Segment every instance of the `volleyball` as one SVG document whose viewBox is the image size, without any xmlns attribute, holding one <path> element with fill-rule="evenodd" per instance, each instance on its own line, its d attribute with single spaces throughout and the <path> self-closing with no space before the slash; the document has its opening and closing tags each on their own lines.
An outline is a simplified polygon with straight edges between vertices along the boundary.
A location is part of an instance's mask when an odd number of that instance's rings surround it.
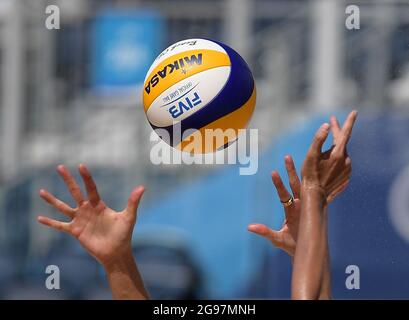
<svg viewBox="0 0 409 320">
<path fill-rule="evenodd" d="M 168 47 L 156 58 L 148 71 L 144 81 L 143 92 L 143 107 L 148 120 L 151 126 L 166 143 L 182 151 L 193 153 L 205 153 L 214 152 L 225 148 L 237 139 L 241 129 L 246 129 L 254 110 L 256 101 L 256 88 L 254 79 L 250 69 L 244 59 L 233 49 L 222 43 L 205 39 L 187 39 L 176 43 Z M 181 134 L 174 133 L 176 126 Z"/>
</svg>

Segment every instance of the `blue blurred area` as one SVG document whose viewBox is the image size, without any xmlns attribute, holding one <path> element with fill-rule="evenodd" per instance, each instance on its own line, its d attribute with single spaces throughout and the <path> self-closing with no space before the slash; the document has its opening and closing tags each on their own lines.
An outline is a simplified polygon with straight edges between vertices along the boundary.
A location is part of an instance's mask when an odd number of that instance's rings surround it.
<svg viewBox="0 0 409 320">
<path fill-rule="evenodd" d="M 148 227 L 154 232 L 156 226 L 164 225 L 182 229 L 202 267 L 212 296 L 230 298 L 240 295 L 269 298 L 289 298 L 291 269 L 289 258 L 265 241 L 246 231 L 247 223 L 260 222 L 279 228 L 283 219 L 282 208 L 271 183 L 269 173 L 276 168 L 287 182 L 283 161 L 285 154 L 291 154 L 299 168 L 315 131 L 329 117 L 321 116 L 291 129 L 278 139 L 260 159 L 258 174 L 250 177 L 238 176 L 238 167 L 230 167 L 215 173 L 211 176 L 177 190 L 162 198 L 160 202 L 141 215 L 140 228 Z M 349 149 L 353 160 L 353 173 L 350 186 L 330 207 L 330 241 L 332 261 L 334 296 L 338 298 L 408 298 L 409 284 L 402 280 L 409 277 L 409 247 L 395 231 L 389 220 L 388 193 L 393 179 L 409 162 L 409 153 L 406 152 L 409 134 L 409 116 L 379 114 L 360 114 Z M 350 291 L 345 288 L 345 269 L 349 264 L 360 267 L 362 283 L 359 291 Z M 341 121 L 346 115 L 339 114 Z M 390 161 L 382 161 L 386 156 Z"/>
<path fill-rule="evenodd" d="M 350 187 L 330 205 L 330 219 L 329 232 L 332 266 L 333 293 L 335 298 L 350 299 L 370 299 L 390 298 L 407 299 L 409 294 L 409 254 L 409 244 L 402 238 L 406 236 L 397 232 L 397 228 L 391 220 L 392 209 L 390 205 L 391 187 L 395 180 L 409 164 L 408 139 L 409 135 L 409 116 L 401 114 L 360 114 L 350 144 L 349 150 L 353 163 L 353 170 Z M 264 253 L 262 272 L 252 279 L 249 290 L 244 294 L 259 297 L 288 298 L 290 293 L 291 265 L 288 257 L 282 253 L 274 253 L 274 250 L 267 249 Z M 348 265 L 356 265 L 360 268 L 361 284 L 359 290 L 347 290 L 345 284 L 347 276 L 345 270 Z M 409 219 L 409 208 L 407 196 L 395 199 L 403 205 L 397 206 L 403 210 L 402 216 L 407 218 L 402 223 Z M 288 153 L 297 153 L 301 145 L 286 137 Z M 318 124 L 314 121 L 311 128 L 304 132 L 310 136 Z"/>
<path fill-rule="evenodd" d="M 258 173 L 253 176 L 239 176 L 239 166 L 226 166 L 190 183 L 166 192 L 159 192 L 146 199 L 140 208 L 134 236 L 135 252 L 147 285 L 152 291 L 152 297 L 171 298 L 193 297 L 226 298 L 248 297 L 255 298 L 290 298 L 291 263 L 287 255 L 272 247 L 271 243 L 245 230 L 250 222 L 264 223 L 276 229 L 280 227 L 283 220 L 283 211 L 270 179 L 270 172 L 276 168 L 288 185 L 283 160 L 286 154 L 292 155 L 299 170 L 312 137 L 320 124 L 328 119 L 328 115 L 323 115 L 289 128 L 260 156 Z M 331 204 L 329 233 L 332 262 L 333 293 L 335 298 L 408 298 L 409 286 L 409 248 L 404 239 L 408 237 L 391 217 L 391 208 L 403 208 L 402 224 L 409 224 L 409 197 L 393 198 L 394 207 L 390 206 L 391 187 L 409 164 L 409 115 L 388 113 L 360 113 L 348 150 L 353 160 L 353 172 L 349 188 Z M 47 264 L 61 265 L 63 291 L 56 298 L 110 299 L 110 295 L 102 269 L 75 241 L 64 234 L 58 234 L 50 250 L 35 259 L 30 256 L 29 236 L 31 220 L 26 218 L 32 199 L 33 177 L 17 184 L 9 190 L 3 211 L 7 213 L 6 222 L 10 223 L 0 259 L 0 283 L 2 296 L 8 298 L 36 295 L 41 298 L 48 298 L 43 285 L 45 278 L 44 271 Z M 123 179 L 117 175 L 117 171 L 108 172 L 102 168 L 95 170 L 96 181 L 109 179 L 111 192 L 107 193 L 106 203 L 123 204 Z M 361 289 L 354 291 L 345 288 L 345 270 L 348 265 L 358 265 L 361 275 Z M 59 197 L 69 199 L 63 185 L 54 173 L 48 183 Z M 340 122 L 344 120 L 345 114 L 339 113 Z M 39 176 L 44 177 L 45 173 L 40 171 Z"/>
<path fill-rule="evenodd" d="M 162 46 L 162 37 L 164 29 L 164 22 L 159 13 L 147 10 L 119 10 L 112 9 L 99 13 L 95 18 L 92 31 L 92 54 L 91 85 L 94 89 L 99 91 L 103 90 L 113 94 L 112 90 L 117 90 L 125 87 L 134 89 L 136 85 L 142 83 L 151 63 L 159 53 Z"/>
<path fill-rule="evenodd" d="M 404 197 L 396 198 L 395 201 L 402 204 L 398 206 L 404 218 L 399 222 L 392 222 L 392 215 L 396 214 L 391 206 L 392 186 L 401 175 L 403 171 L 409 164 L 409 150 L 408 146 L 409 130 L 409 118 L 407 114 L 391 114 L 368 115 L 360 118 L 354 133 L 354 137 L 351 142 L 350 152 L 353 160 L 353 173 L 350 187 L 334 204 L 331 210 L 330 238 L 333 258 L 334 276 L 334 292 L 338 298 L 409 298 L 409 247 L 403 236 L 407 239 L 408 233 L 398 233 L 397 223 L 405 223 L 409 219 L 408 192 Z M 354 264 L 360 267 L 362 282 L 360 292 L 352 292 L 345 289 L 344 281 L 345 277 L 345 267 L 350 264 Z"/>
</svg>

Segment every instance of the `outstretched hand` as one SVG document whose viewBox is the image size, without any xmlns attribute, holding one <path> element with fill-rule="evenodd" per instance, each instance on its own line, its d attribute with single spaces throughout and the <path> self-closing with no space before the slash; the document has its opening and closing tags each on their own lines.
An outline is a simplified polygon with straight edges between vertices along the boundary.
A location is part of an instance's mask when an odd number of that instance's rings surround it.
<svg viewBox="0 0 409 320">
<path fill-rule="evenodd" d="M 263 224 L 251 224 L 248 226 L 248 230 L 257 234 L 271 241 L 273 245 L 285 251 L 291 256 L 293 256 L 295 252 L 300 214 L 300 181 L 297 174 L 293 160 L 291 156 L 285 156 L 285 164 L 292 192 L 292 196 L 284 185 L 282 179 L 277 171 L 273 171 L 271 175 L 273 183 L 276 189 L 279 198 L 282 203 L 288 201 L 292 197 L 295 199 L 291 205 L 284 207 L 285 215 L 285 220 L 281 229 L 278 231 L 273 230 Z"/>
<path fill-rule="evenodd" d="M 87 199 L 83 194 L 80 188 L 66 167 L 62 165 L 58 166 L 57 171 L 63 179 L 76 203 L 77 207 L 73 208 L 55 197 L 44 189 L 40 190 L 40 197 L 51 205 L 63 214 L 70 218 L 70 222 L 64 222 L 52 219 L 42 216 L 38 216 L 38 221 L 43 224 L 58 230 L 66 232 L 76 238 L 87 251 L 103 265 L 106 266 L 131 252 L 131 246 L 132 232 L 136 221 L 138 205 L 144 191 L 144 186 L 136 187 L 131 193 L 126 208 L 119 212 L 114 211 L 103 202 L 98 193 L 96 185 L 90 173 L 85 165 L 81 164 L 78 169 L 81 176 L 84 182 L 87 195 Z"/>
<path fill-rule="evenodd" d="M 285 215 L 285 220 L 280 230 L 276 231 L 263 224 L 255 223 L 249 225 L 248 230 L 257 234 L 267 239 L 275 246 L 287 252 L 290 256 L 294 256 L 297 240 L 301 209 L 300 201 L 301 185 L 292 157 L 288 155 L 285 158 L 285 165 L 292 194 L 288 191 L 277 171 L 273 171 L 272 175 L 272 180 L 277 192 L 280 202 L 287 202 L 292 196 L 294 200 L 291 205 L 284 207 Z M 348 117 L 342 129 L 340 127 L 338 121 L 335 116 L 330 117 L 330 126 L 333 137 L 333 146 L 326 152 L 327 156 L 333 151 L 337 145 L 341 151 L 339 156 L 344 159 L 344 165 L 338 177 L 332 183 L 326 184 L 326 200 L 327 204 L 333 201 L 337 195 L 344 191 L 348 184 L 351 171 L 351 161 L 348 156 L 346 150 L 346 145 L 349 139 L 356 116 L 356 112 L 352 112 Z"/>
</svg>

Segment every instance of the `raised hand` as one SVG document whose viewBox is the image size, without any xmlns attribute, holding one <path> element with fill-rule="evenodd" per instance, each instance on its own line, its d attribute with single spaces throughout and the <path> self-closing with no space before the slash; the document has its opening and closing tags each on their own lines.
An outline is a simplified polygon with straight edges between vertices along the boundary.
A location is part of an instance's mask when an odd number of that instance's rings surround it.
<svg viewBox="0 0 409 320">
<path fill-rule="evenodd" d="M 304 161 L 301 174 L 302 174 L 303 185 L 307 187 L 320 188 L 327 200 L 332 201 L 334 197 L 347 187 L 351 172 L 351 160 L 348 155 L 346 147 L 351 135 L 353 126 L 357 116 L 357 112 L 353 111 L 348 116 L 341 130 L 336 117 L 331 117 L 330 121 L 331 125 L 327 124 L 322 125 L 318 131 L 311 145 Z M 324 152 L 320 151 L 329 133 L 330 127 L 332 131 L 334 138 L 332 147 L 328 150 Z"/>
<path fill-rule="evenodd" d="M 66 232 L 76 238 L 86 250 L 102 264 L 105 266 L 120 260 L 122 257 L 131 255 L 131 244 L 132 232 L 136 221 L 137 209 L 140 200 L 144 191 L 144 186 L 136 187 L 131 193 L 126 207 L 123 211 L 117 212 L 109 208 L 101 199 L 99 195 L 95 184 L 90 173 L 85 165 L 81 164 L 78 169 L 84 182 L 87 193 L 87 199 L 82 193 L 80 188 L 66 167 L 62 165 L 58 166 L 57 171 L 63 179 L 76 203 L 77 207 L 73 208 L 55 197 L 44 189 L 40 190 L 40 196 L 47 202 L 63 214 L 70 218 L 70 222 L 63 222 L 41 216 L 38 217 L 38 221 L 43 224 L 58 230 Z"/>
<path fill-rule="evenodd" d="M 248 230 L 257 234 L 271 241 L 273 245 L 287 252 L 290 256 L 294 255 L 296 246 L 300 213 L 300 181 L 297 174 L 293 160 L 290 156 L 285 156 L 285 164 L 292 192 L 292 196 L 284 185 L 282 179 L 277 171 L 273 171 L 272 175 L 272 180 L 280 200 L 283 204 L 287 203 L 289 204 L 284 206 L 285 216 L 285 220 L 282 227 L 279 231 L 275 231 L 264 225 L 255 223 L 248 226 Z"/>
<path fill-rule="evenodd" d="M 356 110 L 348 115 L 342 130 L 335 118 L 331 117 L 331 125 L 324 123 L 317 131 L 305 158 L 302 168 L 301 197 L 301 210 L 298 234 L 298 241 L 295 253 L 292 277 L 292 299 L 331 299 L 330 258 L 328 243 L 328 226 L 327 203 L 329 197 L 331 199 L 348 185 L 351 169 L 351 161 L 347 153 L 346 147 L 352 132 L 353 126 L 357 116 Z M 322 148 L 329 133 L 330 126 L 334 134 L 334 141 L 332 147 L 323 153 Z"/>
<path fill-rule="evenodd" d="M 285 158 L 285 163 L 292 195 L 284 185 L 278 171 L 273 171 L 272 176 L 272 180 L 281 203 L 285 203 L 289 200 L 293 199 L 288 206 L 284 206 L 285 218 L 282 228 L 278 231 L 273 230 L 263 224 L 253 223 L 248 226 L 248 230 L 257 234 L 267 239 L 275 246 L 287 252 L 290 256 L 294 256 L 297 241 L 298 231 L 301 209 L 300 201 L 301 185 L 300 180 L 297 174 L 292 157 L 288 155 Z M 339 146 L 347 143 L 351 134 L 353 124 L 356 118 L 356 113 L 351 113 L 347 119 L 342 129 L 340 127 L 338 121 L 335 116 L 330 116 L 331 129 L 333 136 L 333 145 L 327 153 L 334 149 L 337 144 Z M 346 165 L 339 178 L 333 183 L 328 185 L 326 192 L 326 200 L 327 204 L 333 201 L 335 197 L 343 191 L 347 186 L 349 182 L 349 178 L 351 171 L 351 162 L 346 152 L 346 146 L 342 154 L 346 161 Z"/>
</svg>

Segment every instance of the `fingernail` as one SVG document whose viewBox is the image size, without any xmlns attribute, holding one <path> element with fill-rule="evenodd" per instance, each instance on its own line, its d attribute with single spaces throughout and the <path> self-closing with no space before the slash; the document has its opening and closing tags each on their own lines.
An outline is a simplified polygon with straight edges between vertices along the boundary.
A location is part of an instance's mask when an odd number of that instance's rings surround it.
<svg viewBox="0 0 409 320">
<path fill-rule="evenodd" d="M 257 232 L 259 230 L 258 226 L 254 224 L 250 224 L 249 226 L 248 224 L 248 230 L 250 231 Z"/>
<path fill-rule="evenodd" d="M 327 131 L 329 130 L 330 126 L 328 123 L 324 123 L 322 126 L 323 129 Z"/>
</svg>

